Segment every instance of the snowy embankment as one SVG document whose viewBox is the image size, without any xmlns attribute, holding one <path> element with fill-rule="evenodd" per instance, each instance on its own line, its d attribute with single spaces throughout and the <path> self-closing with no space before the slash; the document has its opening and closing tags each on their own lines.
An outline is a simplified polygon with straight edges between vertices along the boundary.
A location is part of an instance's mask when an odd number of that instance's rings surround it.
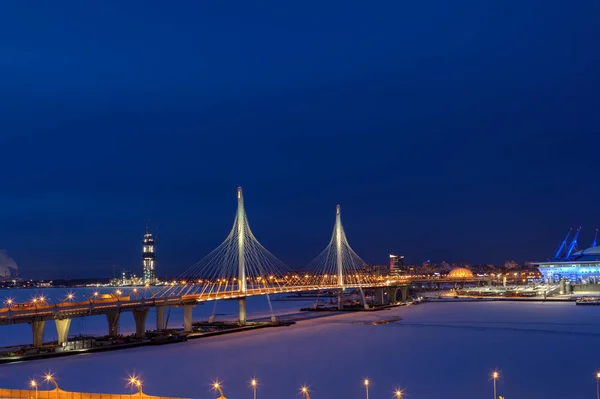
<svg viewBox="0 0 600 399">
<path fill-rule="evenodd" d="M 292 327 L 262 330 L 191 341 L 185 343 L 7 365 L 1 367 L 0 386 L 23 389 L 29 379 L 52 369 L 64 390 L 125 393 L 125 378 L 130 373 L 139 373 L 144 382 L 144 389 L 148 394 L 198 398 L 215 398 L 209 383 L 217 378 L 223 381 L 225 396 L 232 399 L 252 397 L 248 382 L 254 376 L 260 381 L 259 394 L 260 399 L 295 398 L 301 385 L 308 384 L 312 390 L 311 398 L 364 398 L 362 378 L 370 377 L 370 398 L 391 398 L 394 386 L 406 389 L 406 398 L 478 399 L 492 394 L 489 373 L 496 368 L 500 369 L 499 394 L 509 398 L 538 398 L 555 397 L 586 398 L 595 393 L 594 373 L 600 364 L 595 348 L 600 344 L 600 307 L 583 307 L 570 303 L 549 303 L 488 302 L 484 303 L 430 303 L 371 313 L 353 313 L 302 321 Z M 216 306 L 229 316 L 235 316 L 235 302 L 225 302 Z M 376 325 L 359 323 L 395 317 L 402 317 L 400 322 Z M 280 308 L 285 302 L 278 302 L 275 310 L 281 313 L 290 312 L 290 307 Z M 248 308 L 263 306 L 257 301 Z M 260 311 L 269 315 L 265 299 L 265 308 Z M 204 305 L 204 312 L 212 312 Z"/>
</svg>

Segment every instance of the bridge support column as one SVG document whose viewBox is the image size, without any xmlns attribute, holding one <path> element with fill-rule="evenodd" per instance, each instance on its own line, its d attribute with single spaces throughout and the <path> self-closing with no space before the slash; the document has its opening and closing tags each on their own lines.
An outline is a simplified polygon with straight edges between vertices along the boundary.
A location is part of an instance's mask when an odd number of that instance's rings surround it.
<svg viewBox="0 0 600 399">
<path fill-rule="evenodd" d="M 193 312 L 193 305 L 185 305 L 183 306 L 184 310 L 184 331 L 187 332 L 192 332 Z"/>
<path fill-rule="evenodd" d="M 438 281 L 438 283 L 436 283 L 436 289 L 439 290 L 440 290 L 441 285 Z"/>
<path fill-rule="evenodd" d="M 383 305 L 385 301 L 384 294 L 384 289 L 380 288 L 376 288 L 374 292 L 374 305 Z"/>
<path fill-rule="evenodd" d="M 112 311 L 107 313 L 106 314 L 108 325 L 108 335 L 112 337 L 117 337 L 118 335 L 118 325 L 120 316 L 120 312 L 116 311 Z"/>
<path fill-rule="evenodd" d="M 387 290 L 387 295 L 389 303 L 392 304 L 397 302 L 397 287 L 389 287 Z"/>
<path fill-rule="evenodd" d="M 71 322 L 71 318 L 67 318 L 63 319 L 55 319 L 55 323 L 57 331 L 58 339 L 58 345 L 62 345 L 63 343 L 68 341 L 68 334 Z"/>
<path fill-rule="evenodd" d="M 44 320 L 37 320 L 31 322 L 33 337 L 33 346 L 38 347 L 42 346 L 43 342 L 43 334 L 44 330 L 45 322 Z"/>
<path fill-rule="evenodd" d="M 134 319 L 136 326 L 136 338 L 140 339 L 144 339 L 145 333 L 146 321 L 148 313 L 148 309 L 144 309 L 140 310 L 134 310 L 133 313 Z"/>
<path fill-rule="evenodd" d="M 157 306 L 156 309 L 156 329 L 160 331 L 165 330 L 166 326 L 165 325 L 165 306 Z"/>
<path fill-rule="evenodd" d="M 408 297 L 408 292 L 409 286 L 402 286 L 400 287 L 401 293 L 402 302 L 403 302 L 407 301 Z"/>
<path fill-rule="evenodd" d="M 238 302 L 239 306 L 239 324 L 243 325 L 246 324 L 246 319 L 247 315 L 246 308 L 246 297 L 241 297 L 243 298 L 239 298 Z"/>
<path fill-rule="evenodd" d="M 560 287 L 559 294 L 561 294 L 561 295 L 565 294 L 565 281 L 566 280 L 562 279 L 560 281 Z"/>
<path fill-rule="evenodd" d="M 340 289 L 337 294 L 338 310 L 342 310 L 343 308 L 343 289 Z"/>
</svg>

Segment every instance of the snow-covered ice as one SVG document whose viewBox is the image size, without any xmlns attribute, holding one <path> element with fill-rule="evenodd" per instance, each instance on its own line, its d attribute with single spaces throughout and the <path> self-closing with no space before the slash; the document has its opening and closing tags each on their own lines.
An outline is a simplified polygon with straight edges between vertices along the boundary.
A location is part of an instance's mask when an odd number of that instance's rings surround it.
<svg viewBox="0 0 600 399">
<path fill-rule="evenodd" d="M 230 399 L 253 397 L 248 381 L 255 376 L 259 381 L 259 399 L 299 398 L 300 385 L 310 385 L 312 398 L 364 398 L 363 378 L 368 377 L 371 382 L 369 398 L 392 399 L 394 386 L 404 389 L 408 399 L 425 398 L 484 398 L 492 396 L 491 371 L 497 368 L 501 374 L 497 392 L 507 398 L 592 398 L 595 393 L 595 372 L 600 366 L 600 307 L 583 307 L 568 303 L 506 303 L 500 302 L 464 303 L 430 303 L 371 313 L 352 313 L 301 321 L 294 326 L 260 330 L 195 340 L 182 343 L 3 365 L 0 369 L 0 387 L 24 388 L 30 378 L 51 370 L 64 390 L 119 393 L 127 391 L 125 379 L 129 373 L 137 372 L 144 382 L 144 392 L 154 395 L 200 398 L 217 398 L 210 390 L 210 383 L 217 378 L 223 381 L 225 395 Z M 265 297 L 249 299 L 248 307 L 255 317 L 269 314 Z M 216 313 L 226 318 L 235 318 L 237 302 L 231 301 L 218 303 Z M 272 302 L 277 313 L 291 312 L 307 303 L 298 302 Z M 400 316 L 401 322 L 368 326 L 359 322 L 390 318 Z M 204 318 L 212 312 L 212 303 L 196 308 L 195 318 Z M 131 315 L 123 315 L 122 327 L 133 329 L 133 322 L 126 322 Z M 104 333 L 105 320 L 100 317 L 94 325 Z M 180 324 L 182 317 L 173 314 L 173 326 Z M 23 326 L 27 333 L 25 343 L 30 341 L 29 326 Z M 0 338 L 4 338 L 8 327 L 2 327 Z"/>
</svg>

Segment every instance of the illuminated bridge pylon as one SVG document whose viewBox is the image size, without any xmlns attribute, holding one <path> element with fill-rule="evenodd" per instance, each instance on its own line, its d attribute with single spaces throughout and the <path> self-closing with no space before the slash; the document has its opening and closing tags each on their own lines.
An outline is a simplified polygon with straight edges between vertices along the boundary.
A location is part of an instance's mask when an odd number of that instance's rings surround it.
<svg viewBox="0 0 600 399">
<path fill-rule="evenodd" d="M 202 300 L 213 300 L 231 298 L 239 298 L 240 308 L 239 322 L 244 323 L 246 319 L 246 307 L 245 296 L 250 295 L 266 294 L 276 292 L 285 285 L 286 278 L 293 274 L 286 265 L 262 246 L 253 234 L 249 226 L 245 209 L 242 188 L 238 186 L 237 197 L 237 210 L 232 229 L 224 241 L 210 253 L 190 268 L 178 278 L 179 284 L 167 287 L 157 293 L 155 297 L 197 297 Z"/>
<path fill-rule="evenodd" d="M 312 280 L 311 283 L 318 286 L 327 287 L 336 286 L 342 290 L 348 287 L 356 287 L 361 288 L 366 286 L 370 286 L 376 283 L 375 277 L 367 273 L 364 268 L 365 263 L 357 253 L 350 247 L 341 220 L 341 216 L 340 205 L 336 206 L 336 218 L 333 233 L 328 245 L 306 268 L 307 273 L 304 277 Z"/>
</svg>

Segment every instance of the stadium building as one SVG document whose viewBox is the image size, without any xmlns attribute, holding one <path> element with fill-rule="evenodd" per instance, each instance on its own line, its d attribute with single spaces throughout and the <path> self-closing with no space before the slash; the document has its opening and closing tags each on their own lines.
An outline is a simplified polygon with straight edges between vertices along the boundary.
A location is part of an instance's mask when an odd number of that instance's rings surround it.
<svg viewBox="0 0 600 399">
<path fill-rule="evenodd" d="M 550 284 L 563 282 L 572 287 L 571 291 L 600 291 L 600 246 L 597 246 L 597 240 L 598 230 L 596 230 L 596 235 L 590 247 L 583 250 L 578 250 L 578 239 L 581 231 L 580 227 L 576 232 L 570 244 L 569 239 L 572 231 L 569 232 L 557 250 L 554 257 L 550 260 L 535 263 L 544 277 L 545 282 Z"/>
</svg>

